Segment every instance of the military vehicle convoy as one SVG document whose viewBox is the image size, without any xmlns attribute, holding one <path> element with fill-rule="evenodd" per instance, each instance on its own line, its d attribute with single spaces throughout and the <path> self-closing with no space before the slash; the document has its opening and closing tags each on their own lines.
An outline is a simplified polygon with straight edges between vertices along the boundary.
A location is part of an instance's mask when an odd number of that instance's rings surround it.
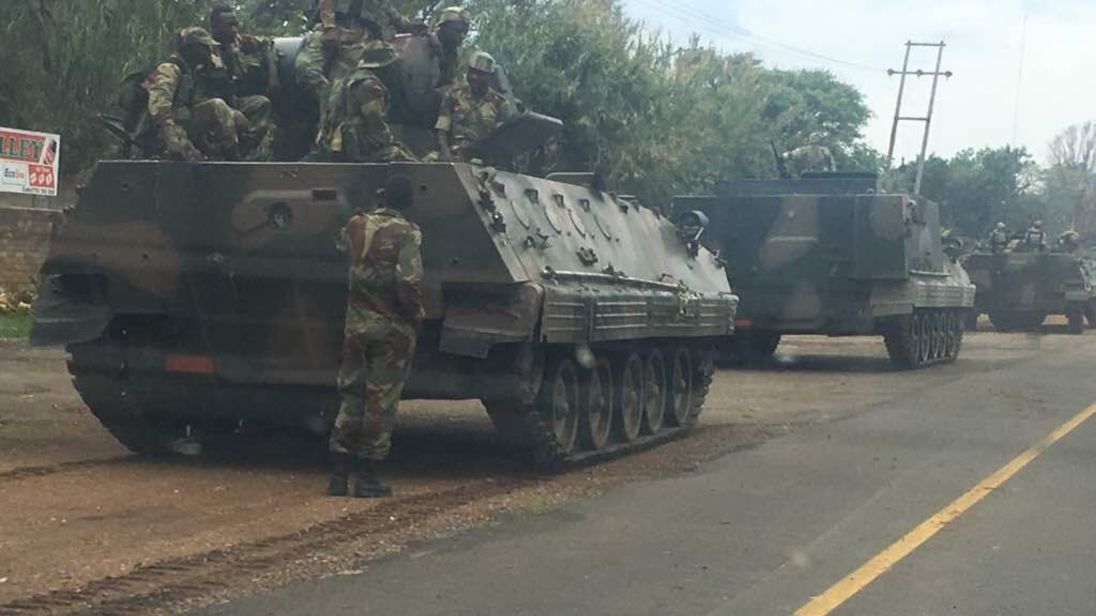
<svg viewBox="0 0 1096 616">
<path fill-rule="evenodd" d="M 938 207 L 929 201 L 879 192 L 874 174 L 806 174 L 802 179 L 725 182 L 714 195 L 676 198 L 675 211 L 702 211 L 710 221 L 701 241 L 726 261 L 729 279 L 742 298 L 734 336 L 722 351 L 757 362 L 773 355 L 784 334 L 819 334 L 831 336 L 882 335 L 892 362 L 907 369 L 956 360 L 962 347 L 964 317 L 973 305 L 975 290 L 963 268 L 942 249 Z"/>
<path fill-rule="evenodd" d="M 986 313 L 996 329 L 1003 332 L 1030 331 L 1038 329 L 1049 315 L 1065 315 L 1070 333 L 1084 334 L 1086 317 L 1090 325 L 1096 322 L 1096 273 L 1087 259 L 1078 255 L 1062 252 L 1026 252 L 1010 250 L 998 253 L 976 252 L 965 257 L 963 263 L 977 287 L 973 318 Z"/>
<path fill-rule="evenodd" d="M 540 179 L 468 164 L 177 163 L 150 161 L 101 162 L 67 221 L 56 230 L 45 266 L 31 339 L 37 345 L 67 345 L 75 386 L 93 413 L 126 447 L 145 454 L 164 451 L 185 436 L 229 429 L 244 421 L 328 427 L 337 409 L 335 390 L 346 298 L 347 258 L 336 250 L 335 239 L 355 207 L 396 173 L 410 174 L 419 190 L 410 218 L 422 226 L 427 314 L 406 398 L 482 400 L 497 428 L 545 467 L 666 437 L 691 425 L 702 408 L 712 376 L 713 346 L 732 331 L 736 302 L 721 263 L 707 250 L 692 251 L 673 225 L 653 211 L 576 183 Z"/>
</svg>

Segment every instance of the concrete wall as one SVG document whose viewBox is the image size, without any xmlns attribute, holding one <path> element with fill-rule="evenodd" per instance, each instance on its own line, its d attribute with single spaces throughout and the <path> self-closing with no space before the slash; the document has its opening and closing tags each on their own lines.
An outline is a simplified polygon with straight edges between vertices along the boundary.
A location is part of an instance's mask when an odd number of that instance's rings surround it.
<svg viewBox="0 0 1096 616">
<path fill-rule="evenodd" d="M 37 275 L 39 269 L 47 256 L 51 231 L 57 212 L 43 209 L 17 208 L 0 207 L 0 287 L 14 291 L 28 286 Z"/>
</svg>

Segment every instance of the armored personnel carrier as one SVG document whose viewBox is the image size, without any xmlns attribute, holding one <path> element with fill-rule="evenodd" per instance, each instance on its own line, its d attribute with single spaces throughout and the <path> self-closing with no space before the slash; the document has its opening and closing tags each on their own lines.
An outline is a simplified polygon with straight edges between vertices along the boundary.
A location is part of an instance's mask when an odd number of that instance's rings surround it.
<svg viewBox="0 0 1096 616">
<path fill-rule="evenodd" d="M 964 258 L 964 264 L 977 288 L 974 315 L 987 314 L 996 329 L 1004 332 L 1037 330 L 1049 315 L 1065 315 L 1071 334 L 1084 333 L 1086 317 L 1090 325 L 1096 322 L 1096 274 L 1090 261 L 1081 256 L 1062 252 L 1025 252 L 1009 250 L 1000 253 L 976 252 Z"/>
<path fill-rule="evenodd" d="M 957 359 L 963 340 L 963 317 L 973 304 L 975 290 L 963 268 L 942 249 L 938 207 L 929 201 L 878 192 L 876 176 L 859 174 L 807 174 L 801 179 L 732 182 L 722 185 L 714 196 L 684 197 L 675 200 L 676 211 L 702 211 L 711 221 L 701 240 L 728 262 L 727 274 L 742 297 L 736 332 L 723 351 L 755 361 L 772 356 L 784 334 L 819 334 L 831 336 L 882 335 L 891 359 L 901 367 L 914 368 Z"/>
<path fill-rule="evenodd" d="M 579 184 L 530 177 L 467 164 L 178 163 L 150 161 L 101 161 L 68 220 L 56 230 L 44 269 L 31 340 L 36 345 L 67 345 L 75 386 L 93 413 L 127 448 L 144 453 L 163 452 L 184 435 L 230 429 L 243 421 L 327 427 L 336 412 L 335 381 L 340 355 L 346 296 L 347 261 L 334 241 L 355 207 L 396 172 L 410 175 L 419 189 L 411 217 L 422 227 L 427 314 L 406 398 L 481 400 L 501 433 L 524 446 L 542 468 L 662 438 L 691 426 L 702 408 L 711 378 L 713 346 L 732 331 L 736 303 L 721 264 L 709 251 L 691 251 L 674 226 L 653 211 Z"/>
</svg>

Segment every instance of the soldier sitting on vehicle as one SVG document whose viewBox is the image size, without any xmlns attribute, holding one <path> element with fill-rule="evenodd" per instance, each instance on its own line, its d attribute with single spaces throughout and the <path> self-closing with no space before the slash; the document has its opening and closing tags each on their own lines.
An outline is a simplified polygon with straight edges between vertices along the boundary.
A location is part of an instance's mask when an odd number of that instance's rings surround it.
<svg viewBox="0 0 1096 616">
<path fill-rule="evenodd" d="M 1058 238 L 1059 249 L 1063 252 L 1071 254 L 1077 253 L 1081 250 L 1080 235 L 1077 231 L 1071 229 L 1061 234 Z"/>
<path fill-rule="evenodd" d="M 1010 238 L 1007 228 L 1004 222 L 998 222 L 989 235 L 987 242 L 991 252 L 995 254 L 1005 252 L 1008 246 Z"/>
<path fill-rule="evenodd" d="M 1024 252 L 1042 252 L 1046 250 L 1047 246 L 1046 234 L 1043 228 L 1043 222 L 1037 219 L 1028 230 L 1024 234 L 1021 246 Z"/>
<path fill-rule="evenodd" d="M 785 154 L 783 159 L 791 164 L 794 173 L 798 176 L 812 172 L 833 172 L 835 168 L 835 162 L 831 150 L 824 145 L 824 136 L 820 133 L 812 133 L 808 139 L 808 143 Z"/>
<path fill-rule="evenodd" d="M 324 118 L 333 85 L 356 70 L 366 44 L 372 41 L 376 45 L 391 46 L 383 40 L 394 31 L 425 30 L 425 25 L 413 23 L 399 15 L 386 0 L 374 0 L 367 2 L 360 0 L 317 0 L 316 7 L 317 25 L 305 38 L 295 63 L 297 81 L 319 106 L 319 117 Z"/>
<path fill-rule="evenodd" d="M 176 37 L 176 51 L 144 78 L 140 85 L 147 94 L 147 111 L 150 122 L 141 124 L 141 133 L 134 138 L 146 155 L 187 161 L 214 160 L 235 160 L 239 158 L 239 141 L 236 128 L 238 122 L 233 110 L 222 98 L 197 99 L 195 73 L 201 67 L 214 66 L 217 61 L 215 50 L 218 45 L 205 29 L 193 27 L 182 30 Z"/>
<path fill-rule="evenodd" d="M 274 122 L 270 95 L 281 88 L 277 68 L 277 55 L 271 40 L 241 34 L 235 9 L 227 5 L 221 5 L 214 8 L 210 16 L 211 35 L 220 45 L 217 49 L 221 67 L 204 67 L 198 74 L 198 99 L 222 98 L 247 119 L 237 127 L 246 159 L 259 161 L 270 160 L 273 152 Z"/>
<path fill-rule="evenodd" d="M 444 8 L 435 27 L 434 35 L 440 48 L 439 61 L 440 68 L 439 87 L 451 87 L 457 81 L 460 62 L 460 52 L 470 27 L 471 19 L 469 12 L 458 6 Z"/>
<path fill-rule="evenodd" d="M 508 101 L 494 86 L 496 69 L 494 57 L 478 51 L 471 59 L 467 74 L 467 82 L 450 89 L 443 98 L 437 122 L 435 126 L 440 158 L 445 161 L 468 161 L 466 148 L 494 132 L 508 117 Z"/>
<path fill-rule="evenodd" d="M 362 52 L 356 69 L 335 83 L 331 89 L 320 123 L 320 133 L 316 149 L 307 159 L 315 161 L 361 162 L 415 161 L 415 157 L 394 137 L 388 122 L 389 91 L 374 72 L 395 62 L 396 56 L 392 46 L 372 40 Z"/>
</svg>

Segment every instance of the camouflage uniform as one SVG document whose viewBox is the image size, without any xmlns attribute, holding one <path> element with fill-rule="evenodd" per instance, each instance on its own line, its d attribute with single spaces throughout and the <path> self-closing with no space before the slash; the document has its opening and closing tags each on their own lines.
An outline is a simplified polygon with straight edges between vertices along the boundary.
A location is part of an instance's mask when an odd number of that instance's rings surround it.
<svg viewBox="0 0 1096 616">
<path fill-rule="evenodd" d="M 272 41 L 242 34 L 233 44 L 221 45 L 217 52 L 222 64 L 218 67 L 207 67 L 198 73 L 198 99 L 221 98 L 242 114 L 244 123 L 237 117 L 237 133 L 244 142 L 246 159 L 257 161 L 265 161 L 273 159 L 273 144 L 275 125 L 271 100 L 267 95 L 269 91 L 268 71 L 277 69 L 265 65 L 265 59 L 273 45 Z"/>
<path fill-rule="evenodd" d="M 786 158 L 792 165 L 797 174 L 812 172 L 831 172 L 835 170 L 835 164 L 833 156 L 829 148 L 819 144 L 809 144 L 798 148 L 788 153 Z"/>
<path fill-rule="evenodd" d="M 148 93 L 148 111 L 158 144 L 171 159 L 195 161 L 208 157 L 220 158 L 227 152 L 237 152 L 239 145 L 234 114 L 230 106 L 221 98 L 211 98 L 200 102 L 197 98 L 194 71 L 177 52 L 155 68 L 142 82 L 142 86 Z"/>
<path fill-rule="evenodd" d="M 389 92 L 385 86 L 372 70 L 373 65 L 363 60 L 353 72 L 334 84 L 323 107 L 315 159 L 349 162 L 387 162 L 395 160 L 416 160 L 393 136 L 388 123 Z"/>
<path fill-rule="evenodd" d="M 340 21 L 349 19 L 355 11 L 361 20 L 370 23 L 369 27 L 374 30 L 372 38 L 390 39 L 397 33 L 410 31 L 412 23 L 395 10 L 387 0 L 316 0 L 316 18 L 321 30 L 329 31 L 338 26 Z"/>
<path fill-rule="evenodd" d="M 1006 228 L 998 225 L 990 234 L 988 241 L 992 253 L 999 253 L 1003 252 L 1007 249 L 1009 241 L 1009 235 Z"/>
<path fill-rule="evenodd" d="M 465 35 L 461 35 L 460 46 L 454 43 L 449 46 L 439 40 L 440 51 L 438 56 L 439 64 L 439 74 L 438 87 L 447 89 L 455 84 L 458 80 L 461 57 L 461 45 L 470 25 L 471 17 L 468 11 L 458 6 L 444 8 L 438 21 L 435 25 L 435 32 L 442 33 L 443 28 L 462 28 Z"/>
<path fill-rule="evenodd" d="M 384 460 L 389 454 L 391 433 L 403 388 L 409 374 L 416 343 L 416 330 L 424 315 L 420 285 L 423 275 L 421 255 L 421 231 L 396 210 L 381 208 L 368 214 L 360 214 L 351 219 L 344 231 L 345 246 L 351 257 L 343 362 L 338 378 L 338 387 L 343 400 L 330 440 L 332 453 L 353 455 L 362 460 Z"/>
<path fill-rule="evenodd" d="M 449 90 L 443 98 L 435 129 L 448 134 L 450 147 L 454 160 L 464 160 L 463 150 L 468 146 L 491 134 L 501 125 L 506 118 L 507 100 L 502 94 L 490 87 L 483 98 L 477 98 L 467 84 L 462 84 Z"/>
</svg>

